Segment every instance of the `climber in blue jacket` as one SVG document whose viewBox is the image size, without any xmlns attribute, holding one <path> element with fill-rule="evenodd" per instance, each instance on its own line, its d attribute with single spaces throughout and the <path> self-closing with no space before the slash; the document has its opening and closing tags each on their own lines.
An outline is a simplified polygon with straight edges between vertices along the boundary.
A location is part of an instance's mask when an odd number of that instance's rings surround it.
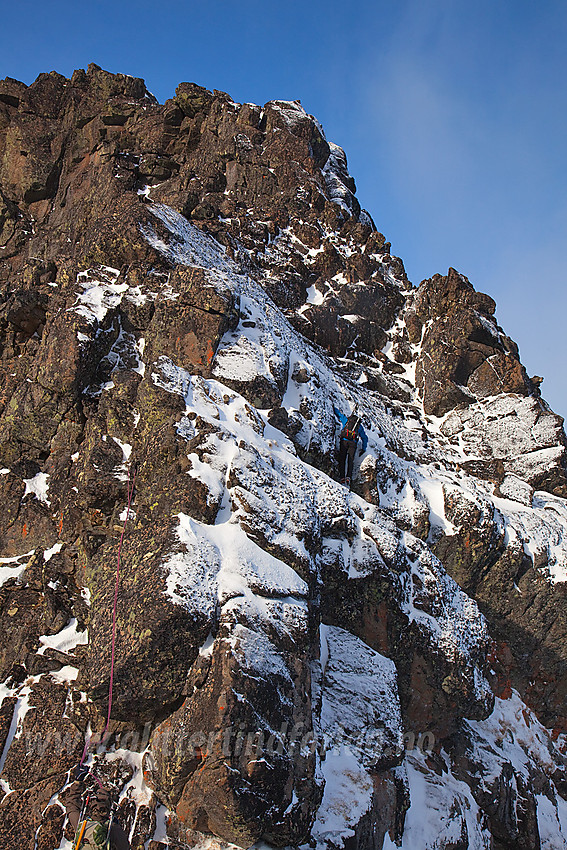
<svg viewBox="0 0 567 850">
<path fill-rule="evenodd" d="M 335 407 L 334 411 L 340 421 L 341 425 L 338 465 L 339 469 L 339 478 L 340 482 L 349 486 L 351 481 L 353 469 L 354 458 L 358 441 L 360 438 L 361 446 L 359 453 L 361 455 L 366 451 L 368 440 L 367 436 L 362 426 L 361 419 L 355 408 L 348 418 Z"/>
</svg>

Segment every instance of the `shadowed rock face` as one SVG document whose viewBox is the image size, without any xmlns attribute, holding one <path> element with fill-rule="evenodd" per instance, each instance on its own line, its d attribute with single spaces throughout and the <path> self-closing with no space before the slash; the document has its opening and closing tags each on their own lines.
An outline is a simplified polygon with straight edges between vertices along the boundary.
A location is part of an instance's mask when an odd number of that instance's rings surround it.
<svg viewBox="0 0 567 850">
<path fill-rule="evenodd" d="M 226 94 L 182 82 L 173 99 L 160 106 L 139 79 L 108 73 L 93 65 L 69 79 L 44 73 L 30 87 L 9 78 L 0 82 L 0 492 L 0 834 L 2 846 L 54 850 L 71 836 L 62 811 L 70 770 L 79 760 L 90 727 L 94 770 L 121 795 L 120 814 L 135 847 L 194 846 L 206 835 L 247 848 L 254 843 L 380 850 L 385 839 L 429 848 L 560 847 L 565 792 L 566 666 L 567 491 L 564 429 L 522 367 L 517 347 L 495 322 L 495 303 L 452 268 L 414 288 L 369 215 L 360 209 L 344 155 L 298 103 L 237 104 Z M 349 492 L 336 481 L 337 408 L 346 414 L 357 404 L 369 441 Z M 97 749 L 108 711 L 115 579 L 120 557 L 110 737 Z"/>
</svg>

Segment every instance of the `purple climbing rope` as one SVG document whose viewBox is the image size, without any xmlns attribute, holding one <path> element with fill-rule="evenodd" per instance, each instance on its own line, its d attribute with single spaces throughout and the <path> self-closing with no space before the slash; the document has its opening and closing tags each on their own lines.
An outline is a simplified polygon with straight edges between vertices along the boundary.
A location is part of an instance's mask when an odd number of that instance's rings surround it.
<svg viewBox="0 0 567 850">
<path fill-rule="evenodd" d="M 136 468 L 134 465 L 132 479 L 130 475 L 130 469 L 128 472 L 128 497 L 126 513 L 121 533 L 118 549 L 116 575 L 113 606 L 112 627 L 111 656 L 109 691 L 109 700 L 106 724 L 100 740 L 103 743 L 109 729 L 113 696 L 113 685 L 115 658 L 116 630 L 117 604 L 118 598 L 120 571 L 120 563 L 123 540 L 129 515 L 134 492 L 136 473 Z M 91 736 L 89 735 L 86 741 L 82 756 L 79 763 L 79 767 L 84 763 L 90 746 Z M 101 787 L 103 787 L 97 777 L 92 774 Z"/>
</svg>

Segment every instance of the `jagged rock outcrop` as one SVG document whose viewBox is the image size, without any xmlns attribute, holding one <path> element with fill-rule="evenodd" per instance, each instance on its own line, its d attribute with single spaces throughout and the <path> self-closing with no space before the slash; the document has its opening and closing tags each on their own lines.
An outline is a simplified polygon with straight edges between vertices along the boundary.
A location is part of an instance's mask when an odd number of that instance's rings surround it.
<svg viewBox="0 0 567 850">
<path fill-rule="evenodd" d="M 64 813 L 65 791 L 90 731 L 92 768 L 120 794 L 119 810 L 134 847 L 195 846 L 207 835 L 217 842 L 380 850 L 386 848 L 564 847 L 567 632 L 563 603 L 567 569 L 566 442 L 561 418 L 551 412 L 521 364 L 517 347 L 495 322 L 495 304 L 453 269 L 414 288 L 369 215 L 360 209 L 344 153 L 298 103 L 237 104 L 226 94 L 182 82 L 173 99 L 160 106 L 140 80 L 90 67 L 70 78 L 44 73 L 30 87 L 11 79 L 0 82 L 0 546 L 0 834 L 3 845 L 55 850 L 71 837 Z M 357 405 L 370 441 L 350 493 L 335 479 L 336 407 L 346 412 Z M 108 708 L 116 567 L 120 557 L 110 737 L 99 743 Z"/>
</svg>

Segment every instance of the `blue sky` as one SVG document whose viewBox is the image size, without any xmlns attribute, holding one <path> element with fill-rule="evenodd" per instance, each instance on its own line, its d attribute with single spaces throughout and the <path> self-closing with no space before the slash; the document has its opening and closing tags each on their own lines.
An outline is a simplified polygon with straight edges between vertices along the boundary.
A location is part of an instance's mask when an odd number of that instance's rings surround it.
<svg viewBox="0 0 567 850">
<path fill-rule="evenodd" d="M 556 411 L 567 417 L 566 318 L 567 310 L 567 160 L 565 154 L 567 114 L 567 3 L 563 0 L 380 0 L 276 3 L 256 0 L 149 3 L 144 0 L 72 4 L 66 0 L 21 1 L 9 5 L 4 0 L 0 36 L 0 77 L 13 76 L 29 84 L 42 71 L 56 70 L 67 75 L 93 61 L 107 69 L 142 76 L 160 102 L 173 95 L 177 83 L 186 80 L 229 92 L 235 100 L 263 103 L 271 99 L 297 99 L 322 122 L 328 138 L 345 148 L 361 201 L 402 258 L 413 283 L 454 266 L 467 275 L 476 288 L 495 297 L 499 322 L 518 343 L 528 373 L 544 375 L 543 393 Z"/>
</svg>

